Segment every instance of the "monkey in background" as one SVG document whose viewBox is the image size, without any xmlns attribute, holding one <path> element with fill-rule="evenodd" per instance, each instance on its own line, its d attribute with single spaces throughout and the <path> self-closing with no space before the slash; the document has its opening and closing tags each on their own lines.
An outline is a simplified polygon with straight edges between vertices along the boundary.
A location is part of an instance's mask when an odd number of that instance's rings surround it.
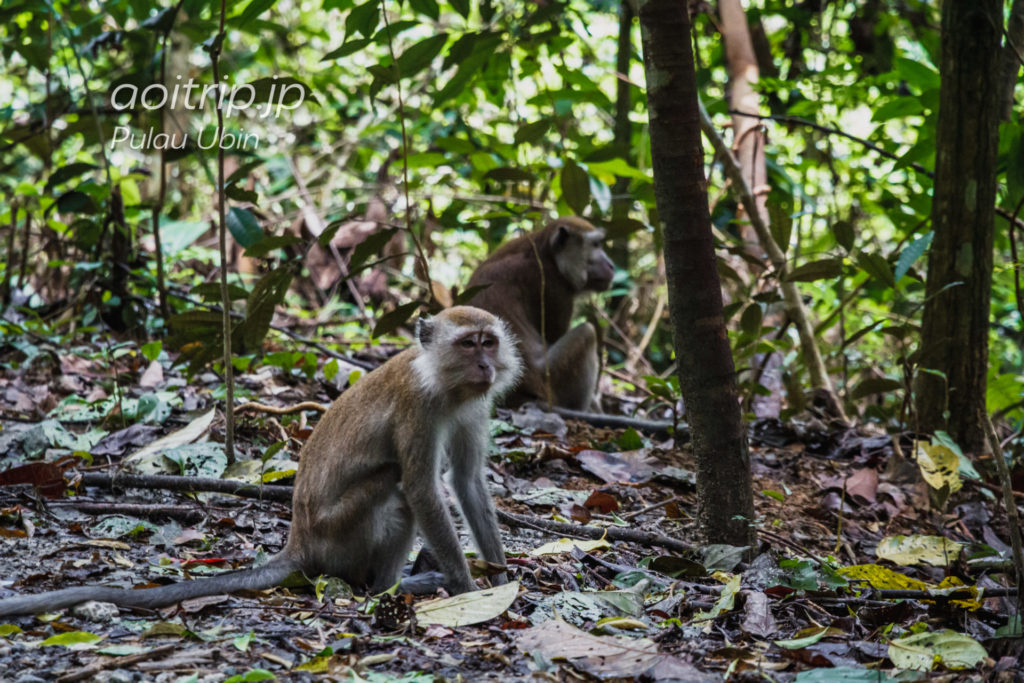
<svg viewBox="0 0 1024 683">
<path fill-rule="evenodd" d="M 551 222 L 542 229 L 514 239 L 500 247 L 475 270 L 466 287 L 489 285 L 473 297 L 470 303 L 494 314 L 507 322 L 518 339 L 524 366 L 523 379 L 505 402 L 513 407 L 534 399 L 575 410 L 586 410 L 595 404 L 600 361 L 597 334 L 593 325 L 587 321 L 571 329 L 574 299 L 583 292 L 608 290 L 614 275 L 614 265 L 601 247 L 605 232 L 579 217 L 562 217 Z"/>
<path fill-rule="evenodd" d="M 302 449 L 293 495 L 293 515 L 288 540 L 283 550 L 261 567 L 149 589 L 136 590 L 86 586 L 0 600 L 0 616 L 49 612 L 93 599 L 133 607 L 154 608 L 202 596 L 273 587 L 295 571 L 336 576 L 355 587 L 380 592 L 397 583 L 418 528 L 441 571 L 406 578 L 399 590 L 428 593 L 442 583 L 452 595 L 475 590 L 439 481 L 446 456 L 451 467 L 451 484 L 483 560 L 505 566 L 496 513 L 483 476 L 489 436 L 488 422 L 493 401 L 515 383 L 522 367 L 507 325 L 487 311 L 460 305 L 416 324 L 416 345 L 398 354 L 343 393 L 325 413 Z M 498 584 L 508 581 L 504 573 L 494 578 Z"/>
</svg>

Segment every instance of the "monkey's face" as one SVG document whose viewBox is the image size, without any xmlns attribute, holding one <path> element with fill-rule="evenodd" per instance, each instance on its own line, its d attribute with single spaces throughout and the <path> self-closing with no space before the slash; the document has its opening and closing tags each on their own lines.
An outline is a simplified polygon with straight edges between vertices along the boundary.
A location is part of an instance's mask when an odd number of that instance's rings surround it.
<svg viewBox="0 0 1024 683">
<path fill-rule="evenodd" d="M 587 257 L 587 265 L 585 290 L 594 291 L 604 291 L 610 288 L 615 272 L 614 264 L 604 251 L 601 241 L 604 235 L 603 231 L 595 229 L 596 239 L 592 237 L 589 243 L 589 253 Z"/>
<path fill-rule="evenodd" d="M 457 403 L 489 395 L 492 399 L 512 387 L 521 375 L 522 363 L 516 350 L 514 337 L 506 324 L 490 313 L 470 306 L 458 306 L 441 311 L 434 318 L 420 319 L 415 327 L 420 352 L 413 362 L 413 367 L 419 378 L 420 385 L 431 394 L 451 398 Z"/>
<path fill-rule="evenodd" d="M 454 341 L 454 350 L 459 359 L 459 364 L 463 369 L 463 385 L 471 392 L 483 395 L 489 391 L 495 380 L 499 349 L 499 340 L 495 334 L 485 330 L 475 330 L 463 334 Z"/>
<path fill-rule="evenodd" d="M 569 283 L 575 292 L 585 291 L 604 291 L 610 287 L 614 274 L 614 265 L 603 249 L 602 243 L 605 235 L 603 230 L 595 228 L 582 218 L 561 219 L 552 235 L 551 246 L 559 270 Z"/>
</svg>

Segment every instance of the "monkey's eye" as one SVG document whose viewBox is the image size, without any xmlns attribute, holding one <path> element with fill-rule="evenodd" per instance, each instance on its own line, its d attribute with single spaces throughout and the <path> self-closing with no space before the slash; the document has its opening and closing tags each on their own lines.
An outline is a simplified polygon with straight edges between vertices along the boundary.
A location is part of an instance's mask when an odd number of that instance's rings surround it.
<svg viewBox="0 0 1024 683">
<path fill-rule="evenodd" d="M 496 339 L 491 338 L 485 338 L 482 343 L 483 348 L 492 348 L 497 345 Z"/>
<path fill-rule="evenodd" d="M 475 347 L 475 342 L 470 338 L 463 338 L 459 343 L 462 348 L 467 349 L 471 349 Z"/>
</svg>

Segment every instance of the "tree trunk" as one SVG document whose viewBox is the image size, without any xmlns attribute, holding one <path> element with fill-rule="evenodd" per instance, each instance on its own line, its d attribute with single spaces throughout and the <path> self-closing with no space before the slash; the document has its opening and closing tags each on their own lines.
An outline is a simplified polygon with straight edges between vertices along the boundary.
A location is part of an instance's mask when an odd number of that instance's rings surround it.
<svg viewBox="0 0 1024 683">
<path fill-rule="evenodd" d="M 943 0 L 942 12 L 941 82 L 937 131 L 937 151 L 931 223 L 935 234 L 929 257 L 918 372 L 915 384 L 918 428 L 924 432 L 946 429 L 966 452 L 981 453 L 985 448 L 986 383 L 992 268 L 998 125 L 1004 78 L 1000 65 L 1002 3 L 998 0 Z"/>
<path fill-rule="evenodd" d="M 670 313 L 673 324 L 678 373 L 697 465 L 698 521 L 704 538 L 710 542 L 749 545 L 753 543 L 753 507 L 749 456 L 740 409 L 735 370 L 724 321 L 722 295 L 716 263 L 707 198 L 691 38 L 691 26 L 685 3 L 675 0 L 637 0 L 636 9 L 640 21 L 647 86 L 655 196 L 664 235 Z"/>
<path fill-rule="evenodd" d="M 628 163 L 632 163 L 632 128 L 629 115 L 632 108 L 629 77 L 632 48 L 631 38 L 633 18 L 633 12 L 628 0 L 621 0 L 619 12 L 619 28 L 616 65 L 616 92 L 613 146 L 617 155 Z M 634 199 L 629 194 L 630 179 L 625 177 L 617 177 L 612 189 L 611 213 L 613 222 L 626 220 Z M 629 234 L 615 235 L 609 246 L 610 257 L 621 268 L 629 270 Z"/>
<path fill-rule="evenodd" d="M 758 214 L 765 223 L 769 222 L 766 201 L 768 192 L 763 133 L 760 119 L 756 118 L 759 113 L 760 98 L 754 87 L 759 78 L 759 69 L 746 19 L 740 0 L 719 0 L 719 10 L 729 76 L 729 107 L 738 113 L 732 115 L 733 139 L 733 151 L 743 171 L 744 176 L 754 196 Z M 742 226 L 742 235 L 748 253 L 760 259 L 764 259 L 764 252 L 751 225 Z M 780 245 L 784 251 L 788 245 Z"/>
<path fill-rule="evenodd" d="M 1024 59 L 1024 0 L 1013 0 L 1007 22 L 1006 39 L 1002 49 L 1001 62 L 1002 76 L 1003 80 L 1000 109 L 1002 119 L 1006 121 L 1012 121 L 1015 89 L 1022 59 Z"/>
</svg>

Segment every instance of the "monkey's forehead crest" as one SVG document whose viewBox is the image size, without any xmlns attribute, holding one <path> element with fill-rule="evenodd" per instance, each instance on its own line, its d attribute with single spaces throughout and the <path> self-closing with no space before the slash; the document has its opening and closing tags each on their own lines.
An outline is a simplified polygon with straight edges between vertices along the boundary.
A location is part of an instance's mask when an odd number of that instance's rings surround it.
<svg viewBox="0 0 1024 683">
<path fill-rule="evenodd" d="M 470 306 L 455 306 L 444 311 L 438 315 L 439 318 L 443 317 L 455 325 L 461 327 L 484 327 L 494 325 L 497 320 L 495 316 L 488 312 L 478 308 Z"/>
</svg>

